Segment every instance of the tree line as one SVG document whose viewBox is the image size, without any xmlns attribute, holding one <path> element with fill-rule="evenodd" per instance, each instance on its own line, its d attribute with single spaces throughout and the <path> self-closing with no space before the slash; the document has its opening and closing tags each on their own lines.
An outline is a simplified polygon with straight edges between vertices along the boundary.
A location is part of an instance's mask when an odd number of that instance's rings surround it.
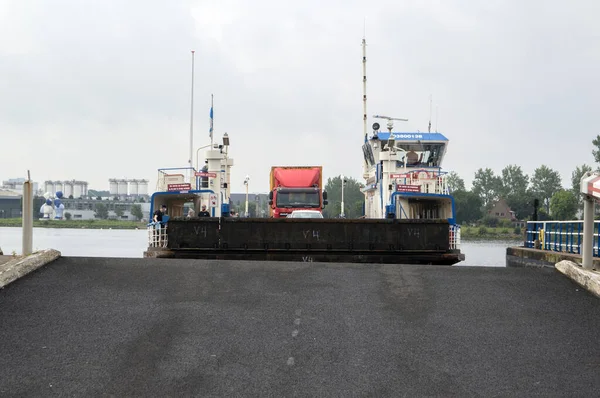
<svg viewBox="0 0 600 398">
<path fill-rule="evenodd" d="M 537 198 L 537 206 L 538 220 L 571 220 L 576 218 L 578 211 L 583 207 L 583 200 L 580 194 L 580 180 L 585 173 L 593 170 L 592 166 L 585 164 L 576 167 L 571 174 L 570 187 L 564 188 L 559 172 L 546 165 L 542 165 L 535 169 L 531 176 L 524 173 L 521 167 L 515 164 L 504 167 L 498 175 L 491 168 L 480 168 L 475 173 L 470 191 L 465 188 L 465 181 L 455 172 L 449 173 L 447 180 L 449 188 L 455 200 L 456 219 L 458 223 L 477 223 L 493 217 L 487 216 L 487 211 L 500 199 L 504 199 L 518 220 L 529 220 L 534 212 L 534 202 Z M 594 148 L 592 152 L 596 163 L 600 163 L 600 134 L 592 142 Z"/>
</svg>

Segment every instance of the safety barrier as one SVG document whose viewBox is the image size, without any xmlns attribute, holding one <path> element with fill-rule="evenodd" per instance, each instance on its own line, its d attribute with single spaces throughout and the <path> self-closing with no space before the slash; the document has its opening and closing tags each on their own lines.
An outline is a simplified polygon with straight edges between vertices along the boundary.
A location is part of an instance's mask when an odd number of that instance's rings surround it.
<svg viewBox="0 0 600 398">
<path fill-rule="evenodd" d="M 159 223 L 153 223 L 155 222 L 149 224 L 147 228 L 148 238 L 148 247 L 153 248 L 166 248 L 168 244 L 168 238 L 167 229 Z"/>
<path fill-rule="evenodd" d="M 460 229 L 460 225 L 451 225 L 449 226 L 450 234 L 449 245 L 450 249 L 459 249 L 461 241 Z"/>
<path fill-rule="evenodd" d="M 583 221 L 528 221 L 527 225 L 524 246 L 530 248 L 536 248 L 536 243 L 538 243 L 540 249 L 544 250 L 569 253 L 577 254 L 581 254 L 583 239 Z M 593 244 L 593 256 L 600 257 L 599 241 L 600 231 L 600 221 L 594 221 Z"/>
</svg>

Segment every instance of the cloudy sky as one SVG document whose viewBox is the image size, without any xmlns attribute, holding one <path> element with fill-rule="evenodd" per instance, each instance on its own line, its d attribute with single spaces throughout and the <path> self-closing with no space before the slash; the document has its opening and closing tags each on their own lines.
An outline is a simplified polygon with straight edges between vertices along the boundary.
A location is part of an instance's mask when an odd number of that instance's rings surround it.
<svg viewBox="0 0 600 398">
<path fill-rule="evenodd" d="M 227 131 L 232 140 L 230 154 L 235 160 L 232 190 L 242 192 L 244 175 L 250 175 L 250 191 L 267 191 L 271 165 L 323 165 L 326 178 L 344 173 L 359 179 L 362 165 L 362 82 L 361 41 L 366 18 L 368 94 L 368 113 L 409 118 L 395 130 L 426 131 L 429 117 L 429 94 L 433 94 L 433 125 L 451 140 L 444 167 L 456 171 L 469 182 L 477 168 L 490 167 L 498 172 L 507 164 L 521 164 L 528 174 L 543 163 L 560 171 L 565 185 L 570 185 L 570 174 L 577 164 L 593 164 L 591 141 L 599 132 L 600 83 L 600 2 L 593 0 L 558 1 L 554 0 L 410 0 L 330 1 L 232 0 L 206 1 L 183 0 L 0 0 L 0 132 L 3 144 L 0 154 L 0 179 L 22 177 L 29 168 L 35 180 L 76 179 L 88 181 L 92 189 L 108 189 L 108 177 L 147 178 L 155 185 L 157 168 L 186 166 L 189 150 L 191 50 L 196 50 L 194 147 L 208 144 L 210 93 L 214 94 L 216 139 Z"/>
</svg>

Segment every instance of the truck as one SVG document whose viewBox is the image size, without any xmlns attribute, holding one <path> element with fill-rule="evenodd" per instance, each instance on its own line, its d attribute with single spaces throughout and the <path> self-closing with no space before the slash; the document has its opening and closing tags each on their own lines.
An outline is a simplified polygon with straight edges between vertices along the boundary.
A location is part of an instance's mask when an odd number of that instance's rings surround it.
<svg viewBox="0 0 600 398">
<path fill-rule="evenodd" d="M 323 189 L 323 183 L 322 166 L 272 166 L 270 174 L 270 190 L 269 194 L 270 216 L 274 218 L 285 218 L 294 210 L 314 209 L 322 212 L 323 208 L 327 205 L 327 194 Z"/>
</svg>

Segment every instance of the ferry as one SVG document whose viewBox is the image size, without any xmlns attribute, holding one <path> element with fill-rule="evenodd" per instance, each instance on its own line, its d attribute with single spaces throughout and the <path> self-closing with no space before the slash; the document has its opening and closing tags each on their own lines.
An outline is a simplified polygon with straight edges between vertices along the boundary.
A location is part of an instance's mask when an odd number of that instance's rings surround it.
<svg viewBox="0 0 600 398">
<path fill-rule="evenodd" d="M 456 250 L 460 247 L 460 225 L 456 224 L 454 199 L 449 190 L 446 179 L 448 174 L 441 167 L 449 141 L 443 134 L 436 132 L 379 132 L 379 123 L 375 123 L 370 137 L 366 137 L 362 148 L 365 163 L 364 174 L 365 184 L 362 190 L 365 196 L 365 218 L 384 218 L 414 220 L 426 219 L 430 220 L 445 219 L 450 225 L 450 248 Z"/>
</svg>

